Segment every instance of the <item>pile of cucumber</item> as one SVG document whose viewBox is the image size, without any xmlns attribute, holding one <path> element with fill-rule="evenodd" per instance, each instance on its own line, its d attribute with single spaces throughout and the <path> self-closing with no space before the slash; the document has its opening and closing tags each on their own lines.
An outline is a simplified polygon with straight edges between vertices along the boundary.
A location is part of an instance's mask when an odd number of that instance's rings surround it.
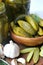
<svg viewBox="0 0 43 65">
<path fill-rule="evenodd" d="M 42 19 L 38 16 L 34 14 L 32 14 L 24 16 L 24 20 L 23 17 L 18 19 L 16 23 L 17 23 L 16 25 L 14 21 L 12 22 L 11 23 L 11 27 L 14 33 L 15 34 L 19 36 L 26 37 L 34 37 L 43 36 L 43 19 Z"/>
<path fill-rule="evenodd" d="M 26 62 L 30 62 L 30 61 L 32 58 L 33 56 L 33 60 L 34 64 L 38 62 L 39 58 L 39 48 L 37 47 L 33 47 L 35 48 L 32 47 L 30 48 L 26 48 L 22 50 L 21 51 L 22 54 L 24 54 L 28 53 L 26 60 Z"/>
<path fill-rule="evenodd" d="M 41 55 L 42 58 L 43 56 L 43 46 L 39 47 L 41 48 L 37 47 L 32 47 L 23 49 L 19 52 L 21 52 L 21 54 L 25 54 L 28 53 L 26 60 L 26 62 L 30 62 L 31 58 L 33 61 L 35 65 L 38 61 Z"/>
</svg>

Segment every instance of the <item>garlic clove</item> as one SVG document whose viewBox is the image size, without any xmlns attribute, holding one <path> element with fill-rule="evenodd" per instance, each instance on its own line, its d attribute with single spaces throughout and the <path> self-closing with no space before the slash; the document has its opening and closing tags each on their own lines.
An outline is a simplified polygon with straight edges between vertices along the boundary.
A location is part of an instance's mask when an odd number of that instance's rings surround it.
<svg viewBox="0 0 43 65">
<path fill-rule="evenodd" d="M 0 58 L 4 58 L 3 47 L 2 43 L 1 45 L 0 43 Z"/>
<path fill-rule="evenodd" d="M 11 40 L 8 42 L 11 44 L 15 43 Z"/>
<path fill-rule="evenodd" d="M 15 52 L 15 57 L 18 57 L 20 54 L 20 49 L 18 45 L 17 44 L 13 44 L 16 46 L 14 48 Z"/>
<path fill-rule="evenodd" d="M 4 47 L 4 55 L 7 57 L 11 56 L 9 55 L 10 49 L 11 46 L 8 44 L 7 43 Z"/>
<path fill-rule="evenodd" d="M 15 43 L 12 42 L 14 41 L 10 41 L 11 51 L 10 50 L 11 55 L 10 53 L 10 58 L 14 58 L 19 56 L 20 52 L 20 50 L 19 46 Z"/>
<path fill-rule="evenodd" d="M 17 61 L 18 60 L 14 59 L 11 61 L 11 65 L 18 65 L 17 62 Z"/>
<path fill-rule="evenodd" d="M 2 54 L 2 45 L 0 43 L 0 54 Z"/>
<path fill-rule="evenodd" d="M 26 62 L 24 58 L 19 58 L 16 60 L 24 65 L 26 65 Z"/>
<path fill-rule="evenodd" d="M 13 58 L 18 57 L 20 53 L 20 49 L 18 45 L 11 40 L 10 41 L 10 45 L 12 49 L 13 50 L 9 53 L 13 53 L 9 55 L 11 56 L 9 57 Z"/>
</svg>

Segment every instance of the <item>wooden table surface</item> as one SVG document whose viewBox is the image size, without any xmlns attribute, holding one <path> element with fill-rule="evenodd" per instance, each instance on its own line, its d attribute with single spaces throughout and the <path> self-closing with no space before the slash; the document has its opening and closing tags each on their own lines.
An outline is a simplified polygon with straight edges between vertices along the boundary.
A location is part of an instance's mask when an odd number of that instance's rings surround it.
<svg viewBox="0 0 43 65">
<path fill-rule="evenodd" d="M 31 61 L 29 62 L 31 63 L 26 63 L 26 65 L 43 65 L 43 58 L 40 58 L 37 64 L 34 64 L 32 59 Z M 11 59 L 6 58 L 6 60 L 10 65 Z M 18 63 L 18 65 L 23 65 L 20 63 Z M 22 57 L 23 57 L 23 56 L 22 55 Z"/>
<path fill-rule="evenodd" d="M 28 64 L 27 62 L 26 65 L 39 65 L 43 65 L 43 58 L 40 57 L 38 62 L 39 63 L 35 64 L 34 63 L 32 59 L 31 60 Z M 28 54 L 20 54 L 19 58 L 20 57 L 22 57 L 26 59 L 27 55 Z M 12 59 L 6 58 L 5 60 L 9 63 L 10 63 Z M 20 44 L 19 45 L 20 49 L 26 48 L 26 47 Z M 23 65 L 20 63 L 18 63 L 18 65 Z"/>
</svg>

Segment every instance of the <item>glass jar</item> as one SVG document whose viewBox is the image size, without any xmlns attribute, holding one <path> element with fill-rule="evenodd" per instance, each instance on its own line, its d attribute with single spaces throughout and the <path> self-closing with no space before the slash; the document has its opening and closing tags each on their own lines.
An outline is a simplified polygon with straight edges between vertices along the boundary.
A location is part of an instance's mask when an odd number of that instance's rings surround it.
<svg viewBox="0 0 43 65">
<path fill-rule="evenodd" d="M 7 14 L 10 21 L 14 20 L 15 18 L 22 14 L 29 14 L 30 2 L 30 0 L 3 0 L 3 2 L 5 2 L 7 10 Z"/>
<path fill-rule="evenodd" d="M 1 43 L 5 40 L 7 39 L 9 26 L 8 25 L 8 18 L 5 13 L 6 9 L 5 8 L 5 4 L 2 2 L 0 2 L 0 43 Z"/>
<path fill-rule="evenodd" d="M 3 1 L 1 0 L 0 0 L 1 3 Z"/>
</svg>

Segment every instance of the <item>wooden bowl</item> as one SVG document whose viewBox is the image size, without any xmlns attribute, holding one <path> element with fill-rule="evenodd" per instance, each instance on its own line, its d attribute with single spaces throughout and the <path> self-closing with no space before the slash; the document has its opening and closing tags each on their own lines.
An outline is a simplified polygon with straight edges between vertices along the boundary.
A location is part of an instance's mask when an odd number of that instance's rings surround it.
<svg viewBox="0 0 43 65">
<path fill-rule="evenodd" d="M 36 46 L 42 44 L 43 44 L 43 36 L 35 38 L 28 38 L 22 37 L 15 35 L 12 31 L 11 34 L 11 38 L 16 42 L 20 44 L 22 44 L 28 46 Z"/>
</svg>

